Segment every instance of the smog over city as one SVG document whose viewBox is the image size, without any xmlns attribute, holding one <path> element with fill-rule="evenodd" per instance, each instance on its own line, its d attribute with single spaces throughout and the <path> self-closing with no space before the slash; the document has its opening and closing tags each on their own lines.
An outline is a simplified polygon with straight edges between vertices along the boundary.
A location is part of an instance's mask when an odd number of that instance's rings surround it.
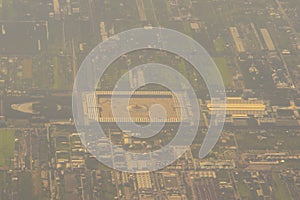
<svg viewBox="0 0 300 200">
<path fill-rule="evenodd" d="M 0 200 L 300 200 L 300 0 L 85 0 L 0 0 Z"/>
</svg>

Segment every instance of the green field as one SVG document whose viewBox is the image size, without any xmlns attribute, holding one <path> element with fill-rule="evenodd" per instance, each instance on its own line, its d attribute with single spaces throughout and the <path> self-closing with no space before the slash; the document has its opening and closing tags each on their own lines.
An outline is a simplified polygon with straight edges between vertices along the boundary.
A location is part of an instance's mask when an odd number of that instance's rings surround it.
<svg viewBox="0 0 300 200">
<path fill-rule="evenodd" d="M 61 84 L 60 81 L 59 74 L 59 70 L 58 61 L 57 57 L 53 57 L 54 73 L 54 89 L 59 89 Z"/>
<path fill-rule="evenodd" d="M 10 167 L 12 164 L 11 158 L 12 160 L 14 156 L 14 132 L 15 131 L 2 129 L 1 131 L 0 129 L 0 167 Z"/>
<path fill-rule="evenodd" d="M 2 15 L 3 11 L 2 13 L 3 5 L 3 0 L 0 0 L 0 18 L 1 20 L 3 16 Z"/>
<path fill-rule="evenodd" d="M 213 58 L 213 59 L 217 66 L 222 76 L 223 80 L 225 86 L 227 87 L 232 85 L 232 75 L 230 70 L 227 65 L 227 61 L 225 57 L 217 57 Z"/>
<path fill-rule="evenodd" d="M 191 37 L 192 37 L 192 30 L 190 26 L 190 22 L 189 21 L 187 22 L 183 22 L 184 32 L 185 34 Z"/>
<path fill-rule="evenodd" d="M 249 190 L 247 185 L 246 184 L 242 182 L 238 182 L 237 185 L 238 191 L 242 199 L 248 199 L 250 195 L 250 190 Z"/>
<path fill-rule="evenodd" d="M 35 200 L 36 199 L 34 195 L 32 174 L 29 172 L 21 172 L 19 175 L 19 179 L 18 183 L 19 195 L 23 198 L 21 199 L 30 200 Z"/>
<path fill-rule="evenodd" d="M 274 173 L 276 174 L 273 174 L 273 178 L 274 182 L 273 189 L 275 193 L 275 197 L 278 199 L 290 200 L 292 199 L 288 190 L 284 182 L 280 179 L 280 175 L 278 173 Z"/>
<path fill-rule="evenodd" d="M 220 37 L 217 37 L 214 41 L 215 48 L 218 53 L 224 52 L 225 48 L 225 44 L 226 45 L 224 40 L 223 38 L 219 36 Z"/>
<path fill-rule="evenodd" d="M 273 149 L 276 145 L 279 140 L 283 144 L 279 146 L 281 150 L 285 151 L 289 150 L 296 151 L 300 150 L 299 144 L 300 140 L 300 137 L 298 136 L 289 135 L 280 133 L 274 133 L 271 135 L 264 135 L 268 138 L 265 140 L 258 140 L 256 134 L 242 133 L 237 133 L 236 136 L 237 140 L 240 150 L 244 151 L 248 151 L 250 149 L 260 150 Z M 299 166 L 300 168 L 300 165 L 294 165 L 294 167 Z M 285 163 L 286 166 L 289 163 Z"/>
<path fill-rule="evenodd" d="M 65 66 L 66 66 L 66 64 L 60 57 L 54 56 L 52 60 L 53 60 L 53 67 L 54 65 L 53 74 L 54 83 L 53 87 L 54 89 L 61 90 L 70 89 L 71 87 L 71 79 L 73 79 L 72 73 L 69 72 Z"/>
<path fill-rule="evenodd" d="M 16 9 L 12 6 L 13 2 L 9 0 L 0 0 L 2 5 L 2 9 L 0 9 L 3 12 L 0 14 L 4 16 L 0 16 L 0 17 L 4 17 L 8 20 L 12 20 L 16 19 L 18 13 L 17 13 Z"/>
<path fill-rule="evenodd" d="M 143 3 L 144 1 L 144 6 L 146 14 L 148 20 L 151 24 L 153 26 L 158 26 L 156 19 L 156 13 L 154 13 L 153 2 L 150 0 L 144 0 Z"/>
</svg>

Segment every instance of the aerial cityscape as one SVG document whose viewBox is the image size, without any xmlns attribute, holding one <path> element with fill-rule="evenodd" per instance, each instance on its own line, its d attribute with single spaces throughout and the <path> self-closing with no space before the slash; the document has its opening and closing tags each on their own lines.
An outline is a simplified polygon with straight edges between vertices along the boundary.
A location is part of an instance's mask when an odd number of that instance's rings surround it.
<svg viewBox="0 0 300 200">
<path fill-rule="evenodd" d="M 0 0 L 0 200 L 300 200 L 300 0 L 89 0 Z M 202 62 L 203 74 L 195 64 L 198 58 Z M 169 29 L 179 36 L 164 35 Z M 147 48 L 132 48 L 144 42 Z M 115 49 L 126 52 L 119 56 Z M 203 53 L 198 51 L 195 47 L 203 47 Z M 220 75 L 222 86 L 216 81 Z M 168 49 L 178 47 L 177 51 Z M 97 80 L 100 71 L 102 76 Z M 173 74 L 173 70 L 181 75 Z"/>
</svg>

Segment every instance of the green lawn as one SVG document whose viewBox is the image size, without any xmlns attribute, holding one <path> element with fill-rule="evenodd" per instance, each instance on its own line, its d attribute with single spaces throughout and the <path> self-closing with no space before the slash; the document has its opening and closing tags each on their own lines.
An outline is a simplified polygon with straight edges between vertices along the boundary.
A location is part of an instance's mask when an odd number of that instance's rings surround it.
<svg viewBox="0 0 300 200">
<path fill-rule="evenodd" d="M 102 178 L 103 184 L 101 186 L 101 197 L 104 199 L 114 199 L 114 197 L 115 197 L 117 193 L 115 185 L 111 182 L 112 178 L 111 177 L 111 172 L 109 171 L 107 171 L 102 173 Z"/>
<path fill-rule="evenodd" d="M 11 158 L 12 160 L 14 156 L 14 131 L 10 130 L 2 129 L 0 131 L 0 167 L 10 167 L 12 164 Z"/>
<path fill-rule="evenodd" d="M 7 181 L 7 173 L 4 171 L 0 171 L 0 200 L 4 200 L 3 196 L 3 192 L 6 190 L 7 190 L 8 185 L 6 179 Z"/>
<path fill-rule="evenodd" d="M 53 88 L 58 90 L 62 90 L 69 89 L 70 87 L 70 82 L 69 78 L 72 77 L 72 73 L 70 73 L 65 69 L 67 69 L 64 65 L 64 64 L 60 58 L 56 56 L 54 56 L 53 59 L 54 70 L 53 71 L 54 79 L 54 83 Z"/>
<path fill-rule="evenodd" d="M 245 183 L 241 182 L 237 183 L 237 185 L 238 191 L 242 199 L 248 199 L 250 195 L 250 191 L 248 187 Z"/>
<path fill-rule="evenodd" d="M 6 18 L 8 20 L 12 20 L 16 19 L 17 15 L 18 14 L 16 10 L 13 6 L 12 3 L 13 5 L 12 1 L 8 0 L 0 0 L 2 4 L 2 13 L 0 14 L 4 14 Z M 3 17 L 4 17 L 4 16 L 0 16 Z"/>
<path fill-rule="evenodd" d="M 19 191 L 18 191 L 20 196 L 22 199 L 27 200 L 35 200 L 37 199 L 34 195 L 32 174 L 29 172 L 21 172 L 19 175 L 18 187 Z"/>
<path fill-rule="evenodd" d="M 214 41 L 215 48 L 218 53 L 220 53 L 224 51 L 225 49 L 225 42 L 223 38 L 221 37 L 217 37 Z"/>
<path fill-rule="evenodd" d="M 192 30 L 190 26 L 190 22 L 188 20 L 187 22 L 183 22 L 184 32 L 185 34 L 191 37 L 194 36 L 192 34 Z"/>
<path fill-rule="evenodd" d="M 156 21 L 155 15 L 157 14 L 155 13 L 154 12 L 153 4 L 151 0 L 143 0 L 144 4 L 145 11 L 148 21 L 153 25 L 151 26 L 156 26 L 158 25 Z"/>
<path fill-rule="evenodd" d="M 292 199 L 288 190 L 286 187 L 284 182 L 280 179 L 280 175 L 278 173 L 274 173 L 276 174 L 273 174 L 273 178 L 274 182 L 273 190 L 275 194 L 276 199 L 288 200 L 292 200 Z"/>
<path fill-rule="evenodd" d="M 60 88 L 60 84 L 59 71 L 58 61 L 57 57 L 53 57 L 54 73 L 54 89 L 58 89 Z"/>
<path fill-rule="evenodd" d="M 230 71 L 230 70 L 227 65 L 227 61 L 225 57 L 217 57 L 213 58 L 213 59 L 217 66 L 222 76 L 225 87 L 233 85 L 232 84 L 232 75 Z"/>
</svg>

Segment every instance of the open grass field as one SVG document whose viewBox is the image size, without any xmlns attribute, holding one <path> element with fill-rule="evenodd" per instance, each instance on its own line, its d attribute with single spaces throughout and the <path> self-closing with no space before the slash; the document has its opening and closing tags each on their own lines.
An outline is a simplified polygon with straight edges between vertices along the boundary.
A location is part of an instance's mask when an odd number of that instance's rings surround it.
<svg viewBox="0 0 300 200">
<path fill-rule="evenodd" d="M 222 76 L 223 80 L 225 86 L 227 87 L 232 85 L 232 75 L 230 70 L 227 65 L 227 61 L 226 58 L 222 57 L 214 57 L 213 59 L 217 66 Z"/>
<path fill-rule="evenodd" d="M 274 184 L 273 188 L 275 193 L 276 198 L 281 199 L 287 200 L 291 200 L 292 199 L 288 190 L 284 182 L 280 179 L 280 175 L 278 173 L 274 173 L 276 174 L 273 174 Z"/>
<path fill-rule="evenodd" d="M 4 200 L 3 195 L 3 191 L 7 190 L 8 185 L 6 179 L 7 181 L 7 173 L 3 171 L 0 171 L 0 200 Z"/>
<path fill-rule="evenodd" d="M 8 0 L 0 0 L 0 5 L 2 5 L 2 9 L 0 6 L 0 19 L 6 18 L 4 19 L 9 20 L 15 20 L 16 18 L 18 13 L 17 13 L 16 9 L 12 6 L 13 2 L 14 1 Z"/>
<path fill-rule="evenodd" d="M 223 38 L 219 36 L 220 37 L 217 37 L 214 41 L 215 48 L 218 53 L 220 53 L 224 52 L 225 48 L 225 44 L 226 46 L 225 42 Z"/>
<path fill-rule="evenodd" d="M 250 195 L 250 192 L 247 185 L 245 183 L 241 182 L 240 181 L 237 185 L 238 190 L 242 199 L 248 199 Z"/>
<path fill-rule="evenodd" d="M 53 57 L 53 63 L 54 67 L 53 72 L 53 77 L 54 83 L 53 88 L 59 90 L 61 90 L 70 89 L 72 86 L 71 80 L 73 79 L 72 72 L 71 74 L 65 66 L 67 66 L 66 60 L 64 60 L 61 58 L 57 57 Z"/>
<path fill-rule="evenodd" d="M 145 0 L 143 1 L 144 5 L 145 11 L 148 21 L 149 22 L 150 22 L 152 26 L 158 26 L 156 19 L 156 14 L 153 6 L 153 2 L 150 0 Z"/>
<path fill-rule="evenodd" d="M 10 130 L 2 129 L 0 131 L 0 167 L 10 167 L 12 164 L 11 158 L 12 160 L 14 156 L 14 131 Z"/>
<path fill-rule="evenodd" d="M 59 89 L 61 85 L 61 83 L 59 75 L 59 70 L 58 61 L 57 57 L 55 57 L 53 58 L 54 68 L 54 89 Z"/>
<path fill-rule="evenodd" d="M 258 134 L 241 133 L 237 133 L 236 136 L 239 147 L 242 151 L 247 151 L 250 149 L 260 150 L 273 149 L 276 145 L 279 140 L 282 144 L 280 148 L 285 151 L 289 150 L 296 151 L 300 150 L 299 144 L 300 140 L 300 136 L 294 136 L 281 133 L 274 133 L 271 135 L 263 135 L 267 137 L 267 139 L 265 140 L 258 140 L 257 135 Z"/>
</svg>

